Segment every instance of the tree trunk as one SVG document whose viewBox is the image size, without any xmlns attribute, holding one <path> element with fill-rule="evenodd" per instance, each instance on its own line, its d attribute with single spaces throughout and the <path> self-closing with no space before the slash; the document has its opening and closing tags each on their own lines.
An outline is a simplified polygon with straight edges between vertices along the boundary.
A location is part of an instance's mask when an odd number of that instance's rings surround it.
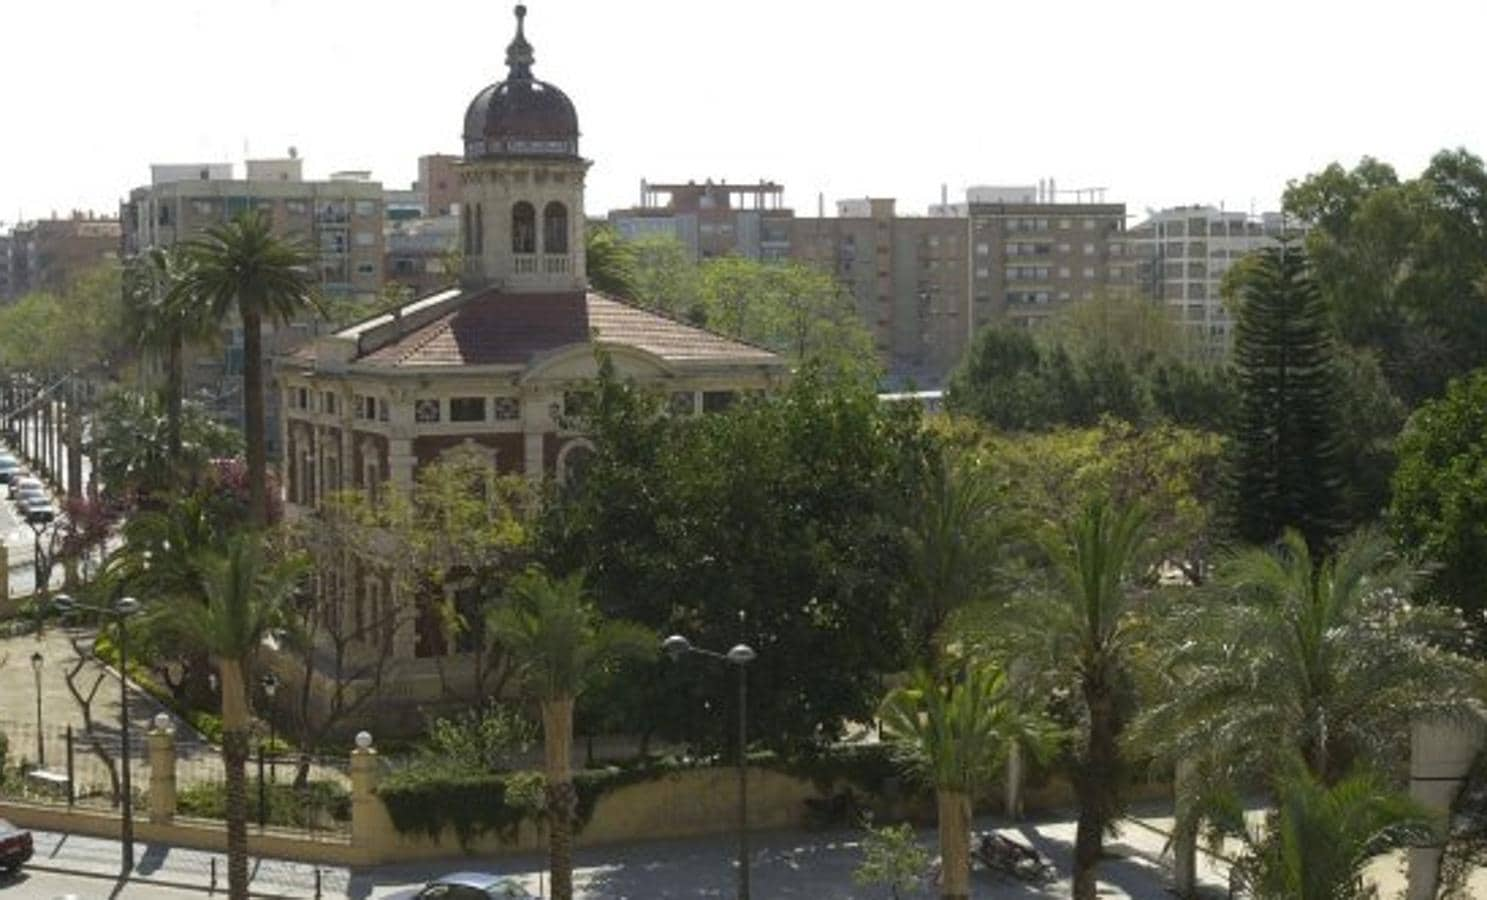
<svg viewBox="0 0 1487 900">
<path fill-rule="evenodd" d="M 73 382 L 69 391 L 67 407 L 68 446 L 67 459 L 67 496 L 72 499 L 77 499 L 83 496 L 83 461 L 82 432 L 84 408 L 82 385 Z"/>
<path fill-rule="evenodd" d="M 248 805 L 246 775 L 246 764 L 248 756 L 248 722 L 246 688 L 241 660 L 219 660 L 222 696 L 223 734 L 223 751 L 225 770 L 225 810 L 227 822 L 228 892 L 230 900 L 248 900 L 248 868 L 247 827 Z"/>
<path fill-rule="evenodd" d="M 574 697 L 560 696 L 542 702 L 543 735 L 546 777 L 546 798 L 548 806 L 551 900 L 572 900 L 572 835 L 576 796 L 571 777 L 571 763 Z"/>
<path fill-rule="evenodd" d="M 1115 806 L 1115 780 L 1117 776 L 1117 725 L 1112 690 L 1100 679 L 1085 679 L 1084 695 L 1089 717 L 1089 728 L 1085 756 L 1074 778 L 1079 810 L 1075 842 L 1073 895 L 1076 900 L 1095 900 L 1097 892 L 1097 869 L 1103 850 L 1103 836 Z"/>
<path fill-rule="evenodd" d="M 970 900 L 970 848 L 971 800 L 968 794 L 939 788 L 937 792 L 938 808 L 938 829 L 941 857 L 941 882 L 940 894 L 943 900 Z"/>
<path fill-rule="evenodd" d="M 182 446 L 183 364 L 183 342 L 181 333 L 178 326 L 171 334 L 167 352 L 167 366 L 165 392 L 165 404 L 167 424 L 168 456 L 173 465 L 179 461 Z"/>
<path fill-rule="evenodd" d="M 267 497 L 264 400 L 262 372 L 262 318 L 256 310 L 242 310 L 244 347 L 243 368 L 243 398 L 246 457 L 250 486 L 250 521 L 256 528 L 267 525 Z"/>
</svg>

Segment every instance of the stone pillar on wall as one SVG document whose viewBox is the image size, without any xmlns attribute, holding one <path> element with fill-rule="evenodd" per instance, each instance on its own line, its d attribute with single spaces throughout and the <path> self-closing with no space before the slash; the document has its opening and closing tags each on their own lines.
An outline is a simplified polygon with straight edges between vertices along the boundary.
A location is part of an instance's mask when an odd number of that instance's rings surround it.
<svg viewBox="0 0 1487 900">
<path fill-rule="evenodd" d="M 1479 754 L 1487 743 L 1487 717 L 1479 712 L 1470 720 L 1442 719 L 1418 721 L 1412 727 L 1410 794 L 1413 800 L 1446 819 Z M 1433 900 L 1437 892 L 1444 847 L 1442 842 L 1430 846 L 1413 848 L 1408 852 L 1407 900 Z"/>
<path fill-rule="evenodd" d="M 167 713 L 161 713 L 156 717 L 153 727 L 147 732 L 148 757 L 150 769 L 149 820 L 152 824 L 169 824 L 173 819 L 176 808 L 176 762 L 175 737 L 170 718 Z"/>
<path fill-rule="evenodd" d="M 380 762 L 369 732 L 363 731 L 356 735 L 356 747 L 352 752 L 350 761 L 351 789 L 351 841 L 353 848 L 368 850 L 375 848 L 385 835 L 387 815 L 376 790 L 381 774 Z"/>
</svg>

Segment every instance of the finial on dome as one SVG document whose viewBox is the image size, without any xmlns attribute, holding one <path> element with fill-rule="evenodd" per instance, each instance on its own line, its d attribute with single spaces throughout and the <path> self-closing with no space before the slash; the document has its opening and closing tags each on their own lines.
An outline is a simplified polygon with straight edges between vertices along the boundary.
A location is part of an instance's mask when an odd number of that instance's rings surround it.
<svg viewBox="0 0 1487 900">
<path fill-rule="evenodd" d="M 534 61 L 533 48 L 524 36 L 524 21 L 527 11 L 525 4 L 519 4 L 514 8 L 517 21 L 517 33 L 507 49 L 507 64 L 509 68 L 509 77 L 515 79 L 528 79 L 532 78 L 531 67 Z"/>
</svg>

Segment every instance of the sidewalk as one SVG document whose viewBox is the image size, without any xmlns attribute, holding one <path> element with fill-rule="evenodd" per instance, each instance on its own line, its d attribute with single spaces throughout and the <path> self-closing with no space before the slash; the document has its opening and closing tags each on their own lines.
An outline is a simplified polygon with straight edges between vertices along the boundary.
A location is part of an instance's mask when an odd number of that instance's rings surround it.
<svg viewBox="0 0 1487 900">
<path fill-rule="evenodd" d="M 135 847 L 136 863 L 130 881 L 206 892 L 211 889 L 214 861 L 217 891 L 226 892 L 226 854 L 137 842 Z M 110 880 L 118 879 L 121 868 L 121 845 L 119 841 L 35 831 L 35 854 L 27 866 L 39 870 L 91 875 Z M 286 861 L 250 859 L 251 890 L 254 896 L 269 898 L 315 898 L 316 866 Z M 320 868 L 322 895 L 327 898 L 347 896 L 350 871 L 342 867 Z"/>
</svg>

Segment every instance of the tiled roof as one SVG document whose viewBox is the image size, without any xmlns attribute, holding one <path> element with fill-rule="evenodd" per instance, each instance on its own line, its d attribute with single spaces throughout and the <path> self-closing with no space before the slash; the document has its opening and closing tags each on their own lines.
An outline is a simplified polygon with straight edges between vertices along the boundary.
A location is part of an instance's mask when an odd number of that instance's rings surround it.
<svg viewBox="0 0 1487 900">
<path fill-rule="evenodd" d="M 537 355 L 588 340 L 637 347 L 670 362 L 708 362 L 750 364 L 780 363 L 779 357 L 769 351 L 697 328 L 598 294 L 519 294 L 484 293 L 469 298 L 449 313 L 359 357 L 356 363 L 384 366 L 526 365 Z"/>
</svg>

